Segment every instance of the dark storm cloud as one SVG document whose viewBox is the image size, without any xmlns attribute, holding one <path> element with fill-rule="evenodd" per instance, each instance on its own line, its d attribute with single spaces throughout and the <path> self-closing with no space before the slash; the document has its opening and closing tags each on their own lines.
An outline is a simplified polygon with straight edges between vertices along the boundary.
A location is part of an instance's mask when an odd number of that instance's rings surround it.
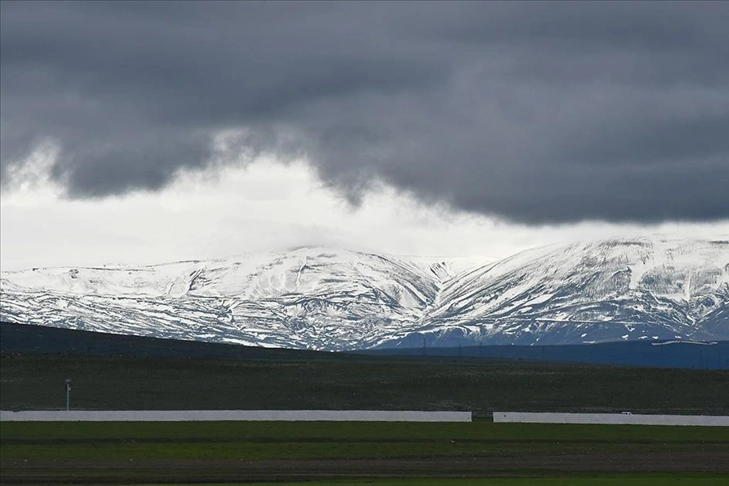
<svg viewBox="0 0 729 486">
<path fill-rule="evenodd" d="M 722 3 L 514 3 L 394 3 L 97 2 L 2 2 L 0 19 L 2 184 L 12 184 L 7 171 L 38 143 L 52 139 L 62 148 L 53 175 L 65 184 L 71 197 L 97 197 L 165 186 L 180 170 L 203 169 L 213 162 L 212 136 L 222 130 L 237 129 L 246 135 L 233 145 L 250 154 L 272 151 L 285 159 L 305 155 L 323 180 L 356 201 L 373 181 L 382 181 L 429 202 L 445 202 L 457 208 L 529 223 L 567 222 L 588 219 L 619 221 L 709 220 L 729 217 L 729 5 Z"/>
</svg>

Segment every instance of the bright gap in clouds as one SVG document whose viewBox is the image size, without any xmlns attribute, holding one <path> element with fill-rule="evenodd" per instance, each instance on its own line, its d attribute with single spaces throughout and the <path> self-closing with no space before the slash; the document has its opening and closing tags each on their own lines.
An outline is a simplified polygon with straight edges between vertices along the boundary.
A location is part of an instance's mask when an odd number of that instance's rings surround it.
<svg viewBox="0 0 729 486">
<path fill-rule="evenodd" d="M 2 191 L 0 214 L 0 264 L 3 270 L 50 266 L 93 266 L 111 263 L 148 264 L 180 260 L 225 257 L 248 252 L 285 249 L 303 245 L 318 245 L 403 255 L 503 257 L 531 247 L 580 239 L 589 239 L 650 233 L 662 233 L 688 237 L 711 238 L 729 234 L 729 222 L 705 224 L 666 224 L 650 227 L 589 223 L 564 226 L 532 227 L 504 223 L 482 216 L 453 212 L 444 207 L 423 206 L 412 198 L 384 187 L 369 194 L 358 208 L 354 208 L 333 191 L 323 186 L 305 162 L 282 164 L 270 158 L 261 158 L 246 166 L 227 166 L 202 172 L 182 173 L 173 184 L 158 192 L 140 193 L 101 200 L 70 200 L 63 198 L 61 188 L 50 180 L 49 171 L 53 156 L 52 148 L 47 147 L 31 157 L 21 170 L 10 174 L 13 186 Z"/>
</svg>

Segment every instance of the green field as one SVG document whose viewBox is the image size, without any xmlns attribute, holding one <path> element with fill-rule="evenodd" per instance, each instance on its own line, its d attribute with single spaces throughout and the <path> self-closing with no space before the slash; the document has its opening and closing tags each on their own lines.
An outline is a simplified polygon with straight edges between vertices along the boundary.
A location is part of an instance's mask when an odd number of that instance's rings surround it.
<svg viewBox="0 0 729 486">
<path fill-rule="evenodd" d="M 471 423 L 207 422 L 87 423 L 33 423 L 7 422 L 2 424 L 0 447 L 2 484 L 119 483 L 231 483 L 255 480 L 273 481 L 370 479 L 449 478 L 456 484 L 482 484 L 455 481 L 464 478 L 545 478 L 545 485 L 556 478 L 574 477 L 575 484 L 618 484 L 610 481 L 661 479 L 668 471 L 686 480 L 729 481 L 729 442 L 729 428 L 528 424 L 495 424 L 486 420 Z M 504 479 L 504 484 L 525 484 Z M 415 484 L 378 482 L 371 484 Z"/>
<path fill-rule="evenodd" d="M 7 421 L 0 424 L 0 484 L 249 484 L 257 482 L 356 485 L 535 485 L 729 484 L 729 428 L 528 424 L 494 424 L 488 418 L 493 410 L 532 411 L 629 411 L 646 413 L 721 414 L 729 413 L 729 371 L 658 369 L 465 359 L 336 356 L 312 354 L 308 360 L 293 352 L 284 359 L 239 359 L 10 354 L 0 355 L 0 405 L 2 409 L 59 409 L 65 407 L 64 378 L 73 378 L 72 403 L 73 409 L 331 409 L 472 410 L 477 418 L 473 423 L 251 422 L 36 423 Z"/>
<path fill-rule="evenodd" d="M 238 460 L 339 458 L 380 458 L 433 456 L 494 455 L 526 456 L 538 454 L 556 454 L 590 452 L 637 452 L 686 451 L 689 444 L 692 451 L 729 451 L 729 429 L 710 427 L 685 427 L 525 424 L 497 424 L 486 421 L 471 423 L 429 423 L 287 422 L 248 422 L 70 423 L 30 423 L 10 422 L 2 424 L 2 443 L 0 447 L 3 459 L 22 459 L 67 460 L 81 457 L 92 460 L 157 459 L 215 459 Z"/>
<path fill-rule="evenodd" d="M 476 416 L 488 417 L 493 410 L 532 411 L 612 412 L 628 410 L 634 412 L 688 414 L 729 414 L 729 371 L 661 369 L 565 364 L 545 364 L 526 362 L 381 357 L 288 361 L 259 360 L 107 357 L 52 355 L 2 355 L 0 359 L 0 409 L 59 409 L 65 407 L 64 378 L 73 378 L 72 408 L 83 409 L 334 409 L 455 410 L 473 411 Z"/>
<path fill-rule="evenodd" d="M 432 479 L 426 478 L 400 479 L 338 480 L 295 482 L 276 482 L 277 486 L 322 486 L 326 485 L 339 486 L 495 486 L 654 486 L 670 485 L 685 486 L 691 485 L 704 486 L 723 486 L 727 484 L 726 476 L 693 475 L 677 474 L 671 475 L 659 474 L 655 475 L 647 474 L 636 476 L 624 474 L 608 475 L 578 477 L 528 478 L 496 478 L 460 479 L 444 478 Z M 270 486 L 271 483 L 238 483 L 247 486 Z"/>
</svg>

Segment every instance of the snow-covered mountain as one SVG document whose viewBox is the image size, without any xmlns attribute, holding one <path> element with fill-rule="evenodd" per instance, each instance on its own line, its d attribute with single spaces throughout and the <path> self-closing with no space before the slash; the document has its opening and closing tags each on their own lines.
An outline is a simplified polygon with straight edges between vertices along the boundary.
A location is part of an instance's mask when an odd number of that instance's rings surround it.
<svg viewBox="0 0 729 486">
<path fill-rule="evenodd" d="M 482 336 L 492 344 L 562 344 L 618 340 L 687 338 L 696 339 L 729 339 L 729 241 L 702 241 L 643 238 L 628 240 L 612 240 L 530 250 L 476 269 L 446 283 L 439 294 L 439 302 L 430 308 L 424 321 L 438 331 L 441 344 L 458 341 L 465 337 Z"/>
<path fill-rule="evenodd" d="M 62 268 L 3 272 L 0 290 L 0 318 L 4 321 L 116 333 L 268 346 L 336 350 L 400 346 L 479 344 L 558 344 L 641 339 L 729 339 L 729 241 L 678 240 L 655 237 L 594 242 L 530 250 L 503 260 L 397 257 L 323 248 L 301 248 L 286 252 L 244 255 L 224 260 L 182 262 L 144 267 Z"/>
</svg>

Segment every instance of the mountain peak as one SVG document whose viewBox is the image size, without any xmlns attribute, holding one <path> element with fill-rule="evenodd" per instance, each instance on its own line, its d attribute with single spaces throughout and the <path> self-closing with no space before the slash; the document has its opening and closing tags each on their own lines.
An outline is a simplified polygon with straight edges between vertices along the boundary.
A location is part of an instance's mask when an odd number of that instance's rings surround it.
<svg viewBox="0 0 729 486">
<path fill-rule="evenodd" d="M 353 349 L 386 346 L 422 346 L 423 338 L 433 346 L 480 342 L 502 344 L 557 344 L 640 339 L 729 339 L 729 242 L 655 236 L 599 240 L 538 248 L 498 260 L 483 258 L 403 257 L 319 246 L 300 247 L 285 251 L 251 253 L 223 259 L 179 262 L 146 266 L 118 266 L 41 269 L 2 273 L 0 319 L 13 322 L 152 336 L 285 347 L 325 349 Z"/>
</svg>

